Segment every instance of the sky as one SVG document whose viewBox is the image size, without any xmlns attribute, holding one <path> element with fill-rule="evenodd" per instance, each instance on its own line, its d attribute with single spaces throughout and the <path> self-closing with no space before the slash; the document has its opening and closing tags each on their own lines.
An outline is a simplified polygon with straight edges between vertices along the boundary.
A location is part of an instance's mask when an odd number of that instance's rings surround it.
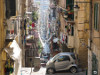
<svg viewBox="0 0 100 75">
<path fill-rule="evenodd" d="M 47 40 L 46 36 L 47 38 L 47 31 L 46 33 L 47 29 L 47 25 L 46 25 L 48 18 L 47 20 L 48 16 L 47 18 L 48 14 L 47 16 L 47 11 L 49 7 L 49 0 L 34 0 L 34 2 L 37 2 L 35 3 L 40 4 L 39 8 L 40 7 L 39 11 L 40 13 L 40 19 L 39 19 L 41 23 L 40 22 L 40 26 L 39 29 L 41 33 L 39 35 L 40 40 L 43 46 L 43 51 L 46 53 L 50 53 L 49 44 L 43 40 Z"/>
<path fill-rule="evenodd" d="M 34 0 L 34 2 L 42 2 L 43 1 L 44 4 L 49 4 L 49 0 L 38 0 Z"/>
</svg>

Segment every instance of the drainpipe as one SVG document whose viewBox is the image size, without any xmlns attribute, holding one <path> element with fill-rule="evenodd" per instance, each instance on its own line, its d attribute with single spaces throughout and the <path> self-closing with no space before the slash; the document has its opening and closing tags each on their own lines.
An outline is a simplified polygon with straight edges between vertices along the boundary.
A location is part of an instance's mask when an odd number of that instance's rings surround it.
<svg viewBox="0 0 100 75">
<path fill-rule="evenodd" d="M 90 0 L 90 18 L 89 16 L 90 20 L 89 24 L 90 26 L 90 48 L 89 48 L 91 51 L 92 43 L 92 0 Z"/>
</svg>

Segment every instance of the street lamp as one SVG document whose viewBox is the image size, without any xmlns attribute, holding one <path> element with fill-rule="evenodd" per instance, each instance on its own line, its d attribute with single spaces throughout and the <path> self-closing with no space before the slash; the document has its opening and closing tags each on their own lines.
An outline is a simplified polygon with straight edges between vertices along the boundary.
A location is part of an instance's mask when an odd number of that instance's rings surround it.
<svg viewBox="0 0 100 75">
<path fill-rule="evenodd" d="M 78 11 L 80 7 L 78 5 L 74 5 L 74 11 Z"/>
</svg>

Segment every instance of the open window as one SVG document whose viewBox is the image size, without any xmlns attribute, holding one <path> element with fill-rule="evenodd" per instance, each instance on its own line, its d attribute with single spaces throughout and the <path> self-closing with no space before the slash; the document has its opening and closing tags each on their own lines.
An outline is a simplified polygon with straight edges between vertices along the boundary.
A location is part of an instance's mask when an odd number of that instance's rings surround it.
<svg viewBox="0 0 100 75">
<path fill-rule="evenodd" d="M 8 19 L 12 16 L 15 16 L 16 14 L 16 0 L 5 0 L 6 13 L 5 14 L 7 19 Z"/>
</svg>

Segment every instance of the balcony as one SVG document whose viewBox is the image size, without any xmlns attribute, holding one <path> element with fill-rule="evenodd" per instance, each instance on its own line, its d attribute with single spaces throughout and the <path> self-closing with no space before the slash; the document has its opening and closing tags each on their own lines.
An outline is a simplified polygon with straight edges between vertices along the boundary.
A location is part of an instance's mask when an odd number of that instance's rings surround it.
<svg viewBox="0 0 100 75">
<path fill-rule="evenodd" d="M 6 30 L 6 35 L 5 39 L 6 45 L 10 43 L 8 42 L 12 42 L 17 36 L 17 34 L 15 34 L 14 30 Z"/>
<path fill-rule="evenodd" d="M 67 46 L 69 48 L 74 48 L 74 36 L 69 35 L 68 37 Z"/>
<path fill-rule="evenodd" d="M 13 40 L 15 37 L 15 35 L 13 34 L 7 34 L 6 36 L 6 40 L 9 39 L 9 40 Z"/>
<path fill-rule="evenodd" d="M 12 19 L 8 19 L 7 22 L 7 26 L 8 24 L 6 31 L 6 42 L 12 42 L 15 38 L 17 34 L 18 30 L 18 25 L 16 19 L 12 18 L 14 19 L 10 18 Z"/>
</svg>

